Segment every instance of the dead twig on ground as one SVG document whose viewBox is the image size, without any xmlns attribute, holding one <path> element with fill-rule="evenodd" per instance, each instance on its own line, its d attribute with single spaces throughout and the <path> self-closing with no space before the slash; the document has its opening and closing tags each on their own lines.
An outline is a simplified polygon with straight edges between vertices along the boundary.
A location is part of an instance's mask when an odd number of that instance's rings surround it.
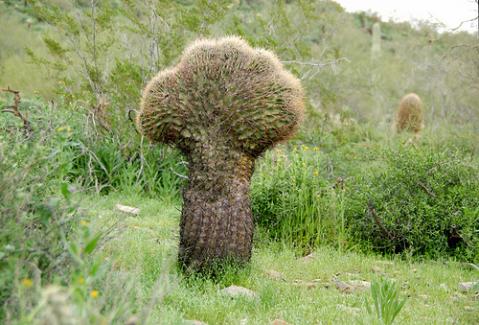
<svg viewBox="0 0 479 325">
<path fill-rule="evenodd" d="M 6 88 L 0 88 L 1 93 L 2 92 L 8 92 L 14 94 L 14 101 L 13 105 L 11 105 L 3 107 L 2 112 L 8 112 L 21 119 L 23 123 L 23 129 L 26 136 L 29 137 L 33 134 L 33 129 L 29 120 L 20 112 L 19 107 L 21 100 L 20 91 L 11 89 L 12 88 L 8 87 Z"/>
</svg>

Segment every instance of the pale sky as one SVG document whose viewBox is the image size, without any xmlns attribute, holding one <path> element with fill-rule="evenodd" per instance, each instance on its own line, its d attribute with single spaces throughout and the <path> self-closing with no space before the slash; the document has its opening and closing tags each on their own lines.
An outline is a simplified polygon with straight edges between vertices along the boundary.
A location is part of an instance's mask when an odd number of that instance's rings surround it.
<svg viewBox="0 0 479 325">
<path fill-rule="evenodd" d="M 457 27 L 464 21 L 477 17 L 477 3 L 473 0 L 334 0 L 343 6 L 348 12 L 359 11 L 370 11 L 378 13 L 382 19 L 387 21 L 391 18 L 395 21 L 408 21 L 413 22 L 419 20 L 427 20 L 436 23 L 441 23 L 445 25 L 444 28 L 439 28 L 440 31 L 447 31 Z M 476 21 L 463 23 L 459 30 L 468 31 L 477 33 L 477 19 Z"/>
</svg>

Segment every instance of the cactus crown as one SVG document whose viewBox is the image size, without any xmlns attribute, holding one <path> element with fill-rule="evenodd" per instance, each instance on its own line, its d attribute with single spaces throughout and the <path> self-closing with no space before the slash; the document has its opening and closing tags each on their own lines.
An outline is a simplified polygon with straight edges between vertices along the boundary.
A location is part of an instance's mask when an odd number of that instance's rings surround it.
<svg viewBox="0 0 479 325">
<path fill-rule="evenodd" d="M 296 129 L 302 117 L 303 111 L 303 94 L 299 80 L 283 69 L 282 65 L 275 55 L 267 50 L 251 48 L 246 42 L 237 37 L 228 37 L 215 40 L 198 40 L 186 49 L 175 67 L 162 71 L 148 83 L 144 91 L 137 123 L 144 134 L 153 141 L 174 144 L 188 154 L 199 144 L 216 138 L 232 149 L 236 149 L 255 157 L 279 141 L 287 139 Z"/>
</svg>

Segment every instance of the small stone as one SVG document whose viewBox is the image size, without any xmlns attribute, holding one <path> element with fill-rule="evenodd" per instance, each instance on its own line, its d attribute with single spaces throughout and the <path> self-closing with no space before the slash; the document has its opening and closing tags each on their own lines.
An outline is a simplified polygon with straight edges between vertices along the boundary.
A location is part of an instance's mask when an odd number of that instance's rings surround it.
<svg viewBox="0 0 479 325">
<path fill-rule="evenodd" d="M 370 282 L 359 280 L 352 280 L 345 282 L 342 281 L 336 278 L 333 278 L 333 282 L 338 290 L 344 293 L 349 293 L 347 294 L 357 291 L 362 291 L 370 288 L 371 285 Z"/>
<path fill-rule="evenodd" d="M 309 261 L 313 259 L 314 259 L 315 256 L 314 253 L 311 253 L 303 257 L 302 258 L 303 261 Z"/>
<path fill-rule="evenodd" d="M 119 204 L 116 204 L 116 207 L 118 210 L 128 214 L 138 215 L 140 211 L 140 209 L 138 208 L 128 206 Z"/>
<path fill-rule="evenodd" d="M 208 325 L 208 324 L 198 320 L 185 320 L 184 323 L 184 325 Z"/>
<path fill-rule="evenodd" d="M 293 280 L 293 285 L 298 286 L 304 287 L 310 289 L 317 287 L 319 284 L 319 282 L 317 281 L 305 281 L 297 279 L 295 280 Z"/>
<path fill-rule="evenodd" d="M 353 290 L 351 286 L 335 278 L 333 278 L 333 281 L 336 287 L 340 292 L 345 293 L 352 293 Z"/>
<path fill-rule="evenodd" d="M 459 290 L 462 292 L 467 292 L 473 290 L 474 288 L 478 289 L 479 285 L 479 282 L 460 282 L 458 286 Z"/>
<path fill-rule="evenodd" d="M 130 316 L 132 317 L 128 318 L 125 324 L 126 325 L 138 325 L 140 320 L 139 319 L 137 316 Z"/>
<path fill-rule="evenodd" d="M 289 323 L 281 319 L 276 319 L 272 321 L 271 324 L 272 325 L 289 325 Z"/>
<path fill-rule="evenodd" d="M 265 272 L 268 277 L 274 280 L 283 280 L 284 282 L 284 275 L 280 272 L 273 270 L 269 270 Z"/>
<path fill-rule="evenodd" d="M 232 285 L 228 287 L 221 290 L 220 292 L 229 296 L 233 298 L 236 298 L 241 296 L 249 298 L 256 298 L 257 294 L 253 291 L 249 289 L 243 287 Z"/>
<path fill-rule="evenodd" d="M 351 280 L 346 282 L 353 287 L 353 288 L 361 290 L 365 290 L 370 288 L 371 287 L 371 283 L 367 281 L 359 280 Z"/>
<path fill-rule="evenodd" d="M 384 274 L 384 273 L 383 269 L 377 266 L 373 266 L 372 269 L 372 271 L 373 273 Z"/>
</svg>

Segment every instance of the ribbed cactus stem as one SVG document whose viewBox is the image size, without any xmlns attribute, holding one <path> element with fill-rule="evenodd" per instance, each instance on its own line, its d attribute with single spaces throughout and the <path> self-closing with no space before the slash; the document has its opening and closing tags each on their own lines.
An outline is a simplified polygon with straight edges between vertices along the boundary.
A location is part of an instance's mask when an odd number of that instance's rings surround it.
<svg viewBox="0 0 479 325">
<path fill-rule="evenodd" d="M 379 22 L 375 22 L 372 27 L 372 41 L 371 54 L 373 59 L 374 59 L 378 58 L 381 54 L 381 29 L 380 24 Z"/>
<path fill-rule="evenodd" d="M 182 151 L 189 163 L 189 183 L 183 194 L 183 205 L 180 228 L 179 260 L 184 266 L 198 270 L 217 262 L 227 260 L 248 261 L 251 255 L 253 232 L 253 221 L 249 196 L 249 188 L 255 160 L 259 155 L 278 142 L 289 138 L 297 128 L 303 114 L 303 94 L 299 81 L 284 69 L 276 56 L 266 50 L 250 48 L 241 38 L 229 37 L 216 40 L 201 40 L 194 43 L 184 52 L 177 66 L 161 72 L 149 82 L 144 91 L 140 112 L 137 119 L 138 126 L 150 140 L 174 145 Z"/>
</svg>

